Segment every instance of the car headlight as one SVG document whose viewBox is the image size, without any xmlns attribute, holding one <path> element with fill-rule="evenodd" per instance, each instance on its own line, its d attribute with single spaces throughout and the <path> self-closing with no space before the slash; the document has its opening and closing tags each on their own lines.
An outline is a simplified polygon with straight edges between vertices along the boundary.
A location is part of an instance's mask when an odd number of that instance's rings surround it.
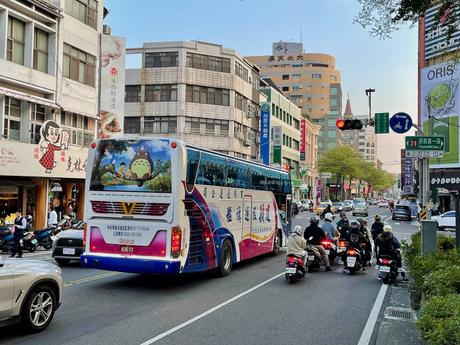
<svg viewBox="0 0 460 345">
<path fill-rule="evenodd" d="M 62 275 L 62 269 L 59 267 L 57 265 L 55 271 L 58 275 Z"/>
</svg>

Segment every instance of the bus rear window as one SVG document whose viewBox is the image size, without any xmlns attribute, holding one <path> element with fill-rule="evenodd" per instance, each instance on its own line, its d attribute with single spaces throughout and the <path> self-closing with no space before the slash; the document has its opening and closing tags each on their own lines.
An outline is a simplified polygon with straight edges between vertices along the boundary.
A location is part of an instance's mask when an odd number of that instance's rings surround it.
<svg viewBox="0 0 460 345">
<path fill-rule="evenodd" d="M 104 140 L 99 142 L 96 152 L 90 185 L 90 191 L 117 191 L 140 192 L 165 193 L 171 193 L 171 154 L 168 140 L 148 140 L 131 141 L 123 140 Z"/>
</svg>

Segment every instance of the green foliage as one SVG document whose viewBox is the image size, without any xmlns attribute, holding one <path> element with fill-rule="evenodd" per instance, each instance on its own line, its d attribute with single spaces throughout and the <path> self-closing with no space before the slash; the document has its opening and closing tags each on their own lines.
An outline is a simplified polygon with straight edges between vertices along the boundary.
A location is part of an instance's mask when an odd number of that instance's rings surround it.
<svg viewBox="0 0 460 345">
<path fill-rule="evenodd" d="M 443 296 L 437 296 L 433 297 L 424 303 L 421 313 L 421 317 L 417 323 L 423 338 L 428 341 L 430 345 L 460 345 L 460 294 L 450 294 Z"/>
<path fill-rule="evenodd" d="M 430 298 L 434 296 L 445 296 L 451 294 L 460 294 L 460 266 L 456 265 L 447 265 L 438 270 L 429 273 L 424 282 L 424 291 L 426 298 Z"/>
<path fill-rule="evenodd" d="M 171 185 L 172 183 L 170 174 L 166 175 L 160 175 L 151 180 L 146 181 L 145 184 L 146 188 L 150 191 L 167 193 L 171 192 Z"/>
</svg>

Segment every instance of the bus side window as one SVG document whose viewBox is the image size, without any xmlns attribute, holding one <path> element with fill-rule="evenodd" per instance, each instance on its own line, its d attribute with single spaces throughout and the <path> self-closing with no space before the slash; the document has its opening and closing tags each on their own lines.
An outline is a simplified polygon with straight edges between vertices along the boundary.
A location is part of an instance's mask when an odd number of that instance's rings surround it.
<svg viewBox="0 0 460 345">
<path fill-rule="evenodd" d="M 187 149 L 187 173 L 186 177 L 187 191 L 191 191 L 195 183 L 196 177 L 198 171 L 200 158 L 200 152 L 191 149 Z"/>
<path fill-rule="evenodd" d="M 199 184 L 219 186 L 226 186 L 225 176 L 226 174 L 226 163 L 224 158 L 223 158 L 205 153 L 202 153 L 200 163 L 199 172 L 196 183 Z"/>
</svg>

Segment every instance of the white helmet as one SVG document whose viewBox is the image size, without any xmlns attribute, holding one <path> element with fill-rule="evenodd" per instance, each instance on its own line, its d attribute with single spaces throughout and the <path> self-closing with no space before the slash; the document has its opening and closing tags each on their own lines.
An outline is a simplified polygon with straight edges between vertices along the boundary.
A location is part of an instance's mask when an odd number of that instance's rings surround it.
<svg viewBox="0 0 460 345">
<path fill-rule="evenodd" d="M 386 233 L 392 233 L 392 228 L 391 226 L 387 224 L 387 226 L 386 224 L 383 228 L 383 232 Z"/>
<path fill-rule="evenodd" d="M 332 222 L 333 218 L 332 214 L 330 213 L 326 213 L 324 217 L 326 221 L 327 219 L 328 221 Z"/>
<path fill-rule="evenodd" d="M 302 227 L 300 225 L 296 225 L 293 230 L 293 233 L 300 235 L 298 236 L 302 235 Z"/>
</svg>

